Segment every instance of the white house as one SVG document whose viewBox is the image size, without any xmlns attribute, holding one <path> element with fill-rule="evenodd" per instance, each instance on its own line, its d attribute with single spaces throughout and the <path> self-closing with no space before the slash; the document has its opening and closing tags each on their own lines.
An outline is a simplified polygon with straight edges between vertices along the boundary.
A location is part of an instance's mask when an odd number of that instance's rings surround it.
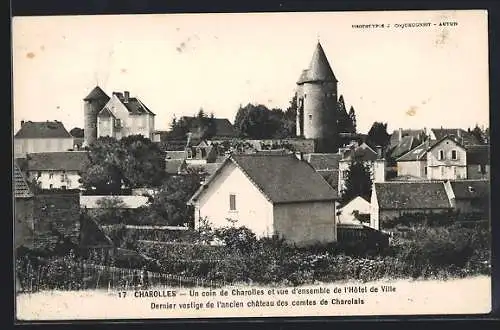
<svg viewBox="0 0 500 330">
<path fill-rule="evenodd" d="M 14 137 L 14 154 L 15 158 L 21 157 L 25 157 L 27 153 L 48 152 L 61 152 L 73 149 L 74 145 L 74 138 L 66 129 L 62 123 L 58 121 L 35 122 L 29 121 L 21 121 L 21 127 Z"/>
<path fill-rule="evenodd" d="M 192 197 L 188 203 L 194 206 L 196 228 L 203 224 L 204 219 L 214 228 L 230 226 L 244 226 L 250 229 L 259 237 L 278 235 L 293 243 L 299 244 L 322 243 L 336 241 L 335 202 L 337 198 L 336 191 L 305 161 L 297 159 L 293 154 L 257 154 L 232 155 L 226 159 L 216 171 L 199 189 Z"/>
<path fill-rule="evenodd" d="M 130 97 L 128 90 L 123 93 L 119 92 L 113 92 L 112 97 L 100 111 L 97 116 L 97 137 L 108 136 L 118 139 L 131 135 L 142 135 L 147 138 L 153 140 L 155 121 L 155 114 L 143 103 L 137 97 Z"/>
<path fill-rule="evenodd" d="M 458 142 L 456 137 L 452 136 L 445 136 L 431 145 L 427 151 L 427 179 L 437 180 L 446 180 L 467 179 L 467 153 L 465 148 L 462 144 Z"/>
<path fill-rule="evenodd" d="M 338 219 L 338 224 L 361 224 L 360 218 L 370 219 L 369 218 L 371 210 L 370 204 L 367 200 L 362 197 L 358 196 L 353 199 L 347 203 L 342 207 L 338 209 L 337 213 Z"/>
<path fill-rule="evenodd" d="M 80 173 L 83 169 L 84 163 L 88 156 L 86 151 L 70 151 L 66 152 L 33 153 L 27 155 L 26 169 L 29 181 L 37 181 L 42 189 L 79 189 L 81 185 L 79 182 L 80 177 Z"/>
</svg>

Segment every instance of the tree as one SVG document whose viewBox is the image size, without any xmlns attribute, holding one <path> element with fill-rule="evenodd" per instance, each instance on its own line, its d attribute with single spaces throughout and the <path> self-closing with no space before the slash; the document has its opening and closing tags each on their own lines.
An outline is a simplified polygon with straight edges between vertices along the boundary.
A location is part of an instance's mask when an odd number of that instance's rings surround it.
<svg viewBox="0 0 500 330">
<path fill-rule="evenodd" d="M 141 135 L 131 135 L 121 139 L 120 142 L 126 153 L 125 159 L 121 165 L 125 183 L 129 188 L 150 187 L 158 186 L 158 184 L 163 179 L 165 172 L 165 158 L 164 153 L 160 150 L 159 146 Z"/>
<path fill-rule="evenodd" d="M 109 197 L 104 197 L 96 201 L 96 205 L 98 206 L 97 219 L 99 224 L 118 224 L 124 222 L 123 211 L 125 204 L 122 199 L 118 197 L 111 196 Z"/>
<path fill-rule="evenodd" d="M 238 136 L 243 138 L 258 139 L 274 138 L 282 127 L 282 119 L 284 115 L 282 111 L 277 109 L 273 112 L 263 105 L 254 105 L 249 103 L 244 107 L 239 108 L 235 118 L 235 123 L 234 125 Z"/>
<path fill-rule="evenodd" d="M 83 138 L 84 136 L 84 130 L 82 128 L 74 127 L 75 128 L 71 129 L 69 133 L 74 137 L 77 138 Z"/>
<path fill-rule="evenodd" d="M 352 133 L 356 133 L 357 131 L 357 123 L 356 118 L 355 111 L 353 107 L 354 106 L 351 106 L 349 112 L 349 118 L 351 123 L 351 127 Z"/>
<path fill-rule="evenodd" d="M 92 190 L 97 193 L 102 194 L 114 194 L 119 193 L 124 182 L 124 176 L 122 164 L 124 163 L 126 156 L 126 151 L 120 142 L 113 138 L 109 137 L 101 137 L 89 146 L 88 158 L 83 165 L 83 170 L 80 176 L 80 181 L 83 187 L 88 190 Z"/>
<path fill-rule="evenodd" d="M 370 199 L 372 186 L 371 171 L 368 165 L 366 165 L 361 161 L 354 160 L 350 165 L 347 171 L 347 175 L 345 181 L 345 187 L 342 191 L 341 200 L 341 204 L 345 204 L 354 198 L 360 196 L 368 200 Z"/>
<path fill-rule="evenodd" d="M 164 174 L 164 156 L 159 147 L 148 139 L 140 135 L 134 135 L 125 137 L 119 141 L 110 137 L 101 137 L 89 146 L 88 158 L 83 165 L 80 181 L 85 189 L 104 194 L 117 194 L 121 192 L 122 187 L 127 188 L 132 188 L 157 186 L 162 179 Z"/>
<path fill-rule="evenodd" d="M 368 133 L 367 139 L 366 142 L 369 146 L 373 148 L 379 146 L 380 146 L 384 149 L 386 148 L 389 143 L 390 137 L 390 136 L 387 131 L 387 123 L 378 122 L 374 122 Z"/>
<path fill-rule="evenodd" d="M 194 224 L 194 215 L 192 207 L 187 205 L 187 202 L 200 186 L 201 182 L 201 177 L 195 173 L 181 176 L 171 176 L 165 180 L 158 193 L 153 197 L 151 205 L 149 207 L 150 215 L 155 223 L 159 223 L 163 224 L 172 225 Z"/>
<path fill-rule="evenodd" d="M 480 144 L 484 144 L 485 142 L 485 135 L 484 133 L 478 125 L 476 123 L 476 125 L 472 131 L 470 132 Z"/>
</svg>

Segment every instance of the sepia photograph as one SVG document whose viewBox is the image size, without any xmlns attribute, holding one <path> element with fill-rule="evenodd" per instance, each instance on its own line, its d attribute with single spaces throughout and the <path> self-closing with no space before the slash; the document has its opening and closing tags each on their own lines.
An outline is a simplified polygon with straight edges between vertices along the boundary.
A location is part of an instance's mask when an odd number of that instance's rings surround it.
<svg viewBox="0 0 500 330">
<path fill-rule="evenodd" d="M 12 112 L 15 317 L 17 321 L 250 318 L 275 317 L 434 315 L 488 314 L 491 310 L 490 139 L 489 115 L 488 14 L 486 10 L 301 12 L 39 16 L 12 17 L 13 108 Z"/>
</svg>

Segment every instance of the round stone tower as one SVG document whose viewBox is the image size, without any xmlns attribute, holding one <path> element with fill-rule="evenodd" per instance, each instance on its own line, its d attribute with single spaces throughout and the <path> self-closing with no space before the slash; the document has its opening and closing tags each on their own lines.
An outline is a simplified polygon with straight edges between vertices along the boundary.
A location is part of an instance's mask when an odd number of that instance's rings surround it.
<svg viewBox="0 0 500 330">
<path fill-rule="evenodd" d="M 84 141 L 83 145 L 88 146 L 97 139 L 97 116 L 98 114 L 110 99 L 108 95 L 97 85 L 89 94 L 88 96 L 83 99 L 84 103 Z"/>
<path fill-rule="evenodd" d="M 332 141 L 336 135 L 336 111 L 338 99 L 337 94 L 337 80 L 332 70 L 320 43 L 318 42 L 308 69 L 303 71 L 297 83 L 297 100 L 298 104 L 297 119 L 297 135 L 309 139 L 317 140 L 318 146 L 325 144 L 325 141 Z"/>
</svg>

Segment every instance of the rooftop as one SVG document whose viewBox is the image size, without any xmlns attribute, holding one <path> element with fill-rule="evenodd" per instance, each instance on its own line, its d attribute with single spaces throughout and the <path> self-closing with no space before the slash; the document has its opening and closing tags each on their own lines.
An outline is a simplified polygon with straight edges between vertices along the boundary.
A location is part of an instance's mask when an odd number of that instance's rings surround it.
<svg viewBox="0 0 500 330">
<path fill-rule="evenodd" d="M 71 151 L 67 152 L 54 152 L 32 153 L 27 155 L 27 171 L 45 171 L 50 170 L 57 171 L 55 170 L 74 171 L 82 171 L 86 160 L 88 159 L 88 152 L 84 151 Z"/>
<path fill-rule="evenodd" d="M 445 209 L 452 208 L 445 188 L 444 182 L 395 182 L 374 183 L 378 204 L 380 209 L 439 209 Z"/>
<path fill-rule="evenodd" d="M 323 81 L 327 81 L 338 82 L 329 63 L 325 53 L 320 43 L 318 41 L 314 52 L 308 69 L 304 70 L 303 71 L 296 84 L 302 84 L 308 82 Z"/>
<path fill-rule="evenodd" d="M 62 122 L 57 121 L 53 121 L 37 122 L 28 121 L 26 122 L 22 122 L 20 130 L 15 134 L 15 138 L 31 138 L 29 139 L 38 138 L 72 138 L 71 134 L 67 131 Z"/>
</svg>

